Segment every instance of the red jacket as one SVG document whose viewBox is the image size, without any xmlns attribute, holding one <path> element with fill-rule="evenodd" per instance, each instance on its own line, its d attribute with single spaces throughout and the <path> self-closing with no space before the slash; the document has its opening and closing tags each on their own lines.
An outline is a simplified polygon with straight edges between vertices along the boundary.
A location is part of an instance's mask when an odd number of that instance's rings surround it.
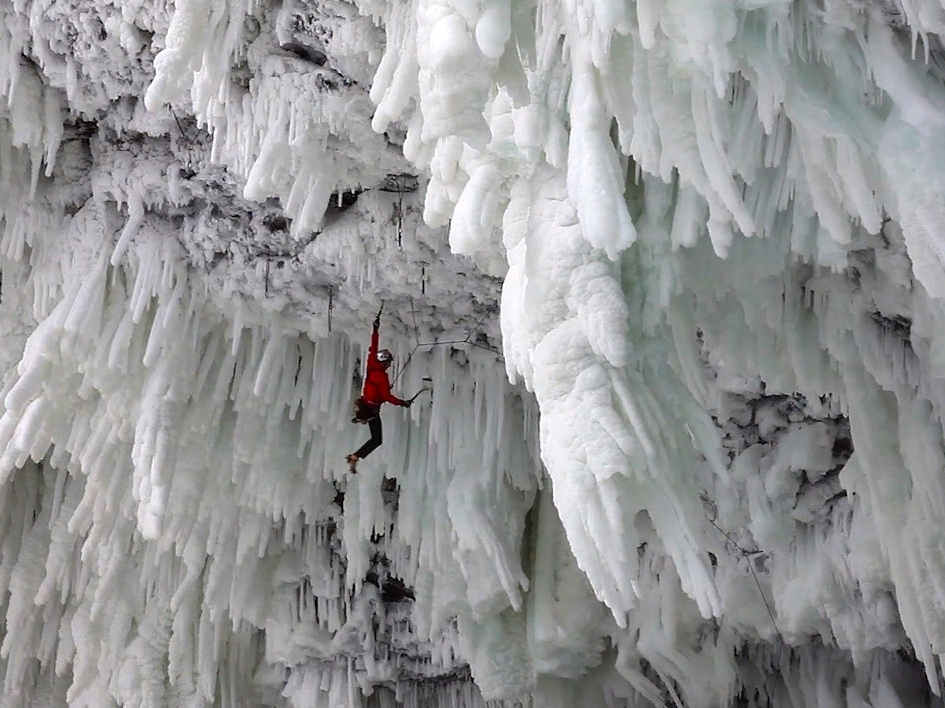
<svg viewBox="0 0 945 708">
<path fill-rule="evenodd" d="M 362 394 L 362 400 L 369 405 L 378 407 L 385 402 L 401 406 L 406 406 L 407 402 L 391 394 L 391 387 L 387 372 L 377 357 L 379 340 L 378 329 L 375 325 L 373 332 L 367 360 L 367 371 Z"/>
</svg>

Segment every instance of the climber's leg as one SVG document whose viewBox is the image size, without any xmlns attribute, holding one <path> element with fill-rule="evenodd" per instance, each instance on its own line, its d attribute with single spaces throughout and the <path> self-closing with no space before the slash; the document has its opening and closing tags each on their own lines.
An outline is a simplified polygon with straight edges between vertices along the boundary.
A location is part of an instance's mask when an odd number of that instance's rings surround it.
<svg viewBox="0 0 945 708">
<path fill-rule="evenodd" d="M 365 458 L 382 444 L 382 425 L 379 412 L 370 419 L 368 423 L 371 436 L 369 440 L 360 448 L 354 453 L 360 460 Z"/>
<path fill-rule="evenodd" d="M 382 425 L 379 410 L 368 420 L 368 424 L 371 435 L 370 439 L 360 448 L 354 453 L 348 456 L 349 466 L 352 472 L 356 472 L 356 465 L 358 461 L 365 458 L 382 444 Z"/>
</svg>

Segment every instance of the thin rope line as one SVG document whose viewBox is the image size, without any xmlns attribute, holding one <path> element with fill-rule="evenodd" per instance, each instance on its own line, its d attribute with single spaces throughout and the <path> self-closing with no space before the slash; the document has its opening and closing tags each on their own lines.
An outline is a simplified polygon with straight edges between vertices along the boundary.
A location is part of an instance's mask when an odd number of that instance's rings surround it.
<svg viewBox="0 0 945 708">
<path fill-rule="evenodd" d="M 489 313 L 486 313 L 478 322 L 475 328 L 469 332 L 465 338 L 461 340 L 459 339 L 428 342 L 419 342 L 419 332 L 416 320 L 416 313 L 413 298 L 410 296 L 411 310 L 413 319 L 415 339 L 417 343 L 410 352 L 404 362 L 391 382 L 392 384 L 397 382 L 408 366 L 414 355 L 420 347 L 431 347 L 443 345 L 468 345 L 488 351 L 496 355 L 502 360 L 502 354 L 498 349 L 472 341 L 471 340 L 472 335 L 478 332 L 480 326 Z"/>
<path fill-rule="evenodd" d="M 715 521 L 707 516 L 707 520 L 738 550 L 747 561 L 748 568 L 757 586 L 765 606 L 770 619 L 782 646 L 786 643 L 776 621 L 773 612 L 755 571 L 750 556 L 765 553 L 761 550 L 749 551 L 745 549 L 732 538 L 731 535 L 718 526 Z M 780 654 L 781 647 L 779 647 L 779 660 Z"/>
<path fill-rule="evenodd" d="M 410 302 L 416 343 L 419 347 L 420 342 L 419 333 L 416 316 L 416 312 L 412 296 L 409 297 Z"/>
</svg>

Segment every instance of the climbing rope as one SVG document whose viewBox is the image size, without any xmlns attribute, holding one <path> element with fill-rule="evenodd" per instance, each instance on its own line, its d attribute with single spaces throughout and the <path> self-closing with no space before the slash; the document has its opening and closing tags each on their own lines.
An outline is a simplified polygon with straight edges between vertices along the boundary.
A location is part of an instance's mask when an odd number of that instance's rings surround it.
<svg viewBox="0 0 945 708">
<path fill-rule="evenodd" d="M 329 285 L 329 291 L 327 313 L 327 318 L 328 332 L 331 333 L 332 329 L 333 298 L 333 288 Z"/>
<path fill-rule="evenodd" d="M 172 107 L 168 103 L 168 107 L 178 127 L 181 134 L 188 142 L 192 142 L 194 140 L 190 136 L 184 129 L 178 117 Z"/>
<path fill-rule="evenodd" d="M 435 339 L 431 342 L 421 342 L 417 322 L 415 305 L 412 297 L 409 297 L 414 331 L 415 345 L 390 383 L 395 383 L 405 371 L 416 352 L 423 347 L 430 347 L 450 345 L 468 345 L 489 351 L 501 358 L 501 352 L 494 348 L 471 340 L 472 336 L 476 334 L 489 313 L 485 313 L 467 335 L 464 339 L 444 340 Z"/>
<path fill-rule="evenodd" d="M 398 248 L 402 249 L 403 221 L 403 191 L 400 191 L 398 199 L 397 218 L 397 236 Z"/>
<path fill-rule="evenodd" d="M 773 626 L 776 633 L 780 641 L 778 652 L 778 660 L 780 664 L 781 649 L 785 646 L 784 638 L 778 626 L 771 606 L 766 596 L 756 572 L 751 561 L 751 556 L 765 554 L 760 550 L 750 551 L 742 547 L 730 534 L 725 531 L 715 522 L 714 518 L 706 517 L 710 524 L 723 535 L 728 542 L 738 551 L 747 562 L 748 568 L 753 578 Z"/>
<path fill-rule="evenodd" d="M 408 299 L 410 299 L 412 317 L 414 329 L 414 332 L 416 343 L 419 347 L 420 342 L 418 324 L 417 326 L 416 312 L 412 296 Z"/>
</svg>

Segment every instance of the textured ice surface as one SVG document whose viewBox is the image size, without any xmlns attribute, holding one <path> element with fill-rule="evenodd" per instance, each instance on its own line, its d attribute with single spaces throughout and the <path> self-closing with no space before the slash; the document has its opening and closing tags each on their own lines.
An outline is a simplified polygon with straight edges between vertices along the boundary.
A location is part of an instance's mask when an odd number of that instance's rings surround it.
<svg viewBox="0 0 945 708">
<path fill-rule="evenodd" d="M 209 1 L 14 0 L 0 5 L 0 605 L 0 706 L 483 706 L 894 707 L 941 706 L 945 621 L 945 237 L 945 12 L 937 2 L 610 0 Z M 385 409 L 385 445 L 348 477 L 344 457 L 366 434 L 349 422 L 370 322 L 384 303 L 383 340 L 397 355 L 396 391 L 410 396 L 429 377 L 434 391 L 408 411 Z"/>
</svg>

